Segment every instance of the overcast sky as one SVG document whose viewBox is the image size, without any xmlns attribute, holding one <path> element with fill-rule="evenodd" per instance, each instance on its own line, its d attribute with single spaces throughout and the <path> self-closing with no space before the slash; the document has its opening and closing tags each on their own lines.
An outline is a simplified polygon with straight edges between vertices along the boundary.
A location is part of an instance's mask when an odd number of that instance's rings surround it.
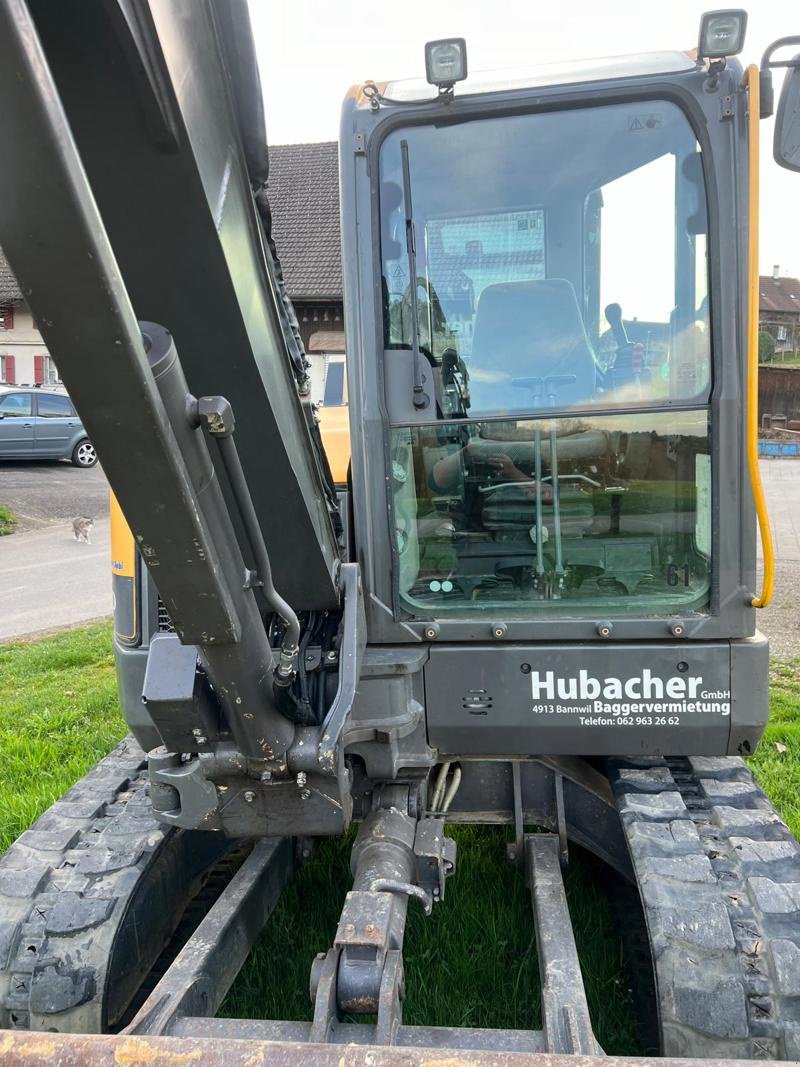
<svg viewBox="0 0 800 1067">
<path fill-rule="evenodd" d="M 720 8 L 719 0 L 672 0 L 668 3 L 639 0 L 555 0 L 546 4 L 539 0 L 389 0 L 376 5 L 355 0 L 250 0 L 264 91 L 269 141 L 276 144 L 337 139 L 340 103 L 349 85 L 363 81 L 424 76 L 424 42 L 441 37 L 466 37 L 470 69 L 497 69 L 556 61 L 695 47 L 702 10 Z M 800 174 L 781 169 L 772 161 L 772 121 L 762 121 L 762 204 L 760 272 L 770 274 L 774 263 L 780 264 L 781 272 L 800 278 Z M 749 23 L 743 61 L 758 62 L 766 45 L 779 36 L 800 33 L 800 5 L 794 0 L 759 0 L 749 6 Z M 783 76 L 780 71 L 775 78 L 778 90 Z"/>
</svg>

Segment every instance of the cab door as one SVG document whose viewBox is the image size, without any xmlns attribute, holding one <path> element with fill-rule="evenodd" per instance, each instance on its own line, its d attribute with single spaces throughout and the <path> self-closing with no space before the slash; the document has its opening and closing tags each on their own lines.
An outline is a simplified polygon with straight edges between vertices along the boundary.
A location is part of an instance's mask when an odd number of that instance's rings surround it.
<svg viewBox="0 0 800 1067">
<path fill-rule="evenodd" d="M 31 393 L 19 392 L 11 392 L 0 395 L 0 458 L 18 458 L 34 455 L 34 432 L 33 397 Z"/>
</svg>

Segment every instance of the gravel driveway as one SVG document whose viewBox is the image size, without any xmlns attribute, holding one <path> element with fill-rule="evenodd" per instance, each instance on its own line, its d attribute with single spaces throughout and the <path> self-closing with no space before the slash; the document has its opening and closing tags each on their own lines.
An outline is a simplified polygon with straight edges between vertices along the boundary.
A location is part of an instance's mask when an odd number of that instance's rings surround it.
<svg viewBox="0 0 800 1067">
<path fill-rule="evenodd" d="M 66 461 L 46 461 L 37 463 L 7 460 L 0 462 L 0 502 L 10 507 L 15 513 L 19 521 L 17 529 L 19 533 L 65 523 L 80 515 L 98 520 L 108 515 L 108 483 L 100 465 L 87 469 L 78 468 Z"/>
</svg>

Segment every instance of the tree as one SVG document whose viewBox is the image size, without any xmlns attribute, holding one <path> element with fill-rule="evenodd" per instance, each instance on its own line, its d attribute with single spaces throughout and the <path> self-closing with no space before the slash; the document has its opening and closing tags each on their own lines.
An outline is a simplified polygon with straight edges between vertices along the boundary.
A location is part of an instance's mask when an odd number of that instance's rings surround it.
<svg viewBox="0 0 800 1067">
<path fill-rule="evenodd" d="M 764 363 L 770 362 L 774 358 L 775 350 L 775 342 L 772 336 L 767 331 L 761 331 L 758 335 L 758 350 L 759 362 Z"/>
</svg>

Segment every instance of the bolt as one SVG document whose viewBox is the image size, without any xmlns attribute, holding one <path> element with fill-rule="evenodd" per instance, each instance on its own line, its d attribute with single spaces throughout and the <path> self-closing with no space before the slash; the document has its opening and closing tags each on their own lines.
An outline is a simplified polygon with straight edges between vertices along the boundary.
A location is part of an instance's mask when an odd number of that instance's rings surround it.
<svg viewBox="0 0 800 1067">
<path fill-rule="evenodd" d="M 308 800 L 311 796 L 311 791 L 306 789 L 305 789 L 300 792 L 300 797 L 302 801 Z"/>
<path fill-rule="evenodd" d="M 266 770 L 261 773 L 260 778 L 261 781 L 266 782 L 271 781 L 272 777 L 272 773 L 270 770 Z"/>
<path fill-rule="evenodd" d="M 302 788 L 306 785 L 307 777 L 306 773 L 303 771 L 297 773 L 296 782 L 298 787 Z"/>
<path fill-rule="evenodd" d="M 303 848 L 301 854 L 303 859 L 307 859 L 309 858 L 311 854 L 311 850 L 308 848 Z"/>
<path fill-rule="evenodd" d="M 255 792 L 249 790 L 244 792 L 244 798 L 245 802 L 249 803 L 249 804 L 254 802 L 256 798 Z"/>
<path fill-rule="evenodd" d="M 332 650 L 327 653 L 326 659 L 331 663 L 337 659 L 337 655 L 336 651 Z"/>
<path fill-rule="evenodd" d="M 526 662 L 521 664 L 520 669 L 523 674 L 529 674 L 531 671 L 531 665 Z"/>
</svg>

